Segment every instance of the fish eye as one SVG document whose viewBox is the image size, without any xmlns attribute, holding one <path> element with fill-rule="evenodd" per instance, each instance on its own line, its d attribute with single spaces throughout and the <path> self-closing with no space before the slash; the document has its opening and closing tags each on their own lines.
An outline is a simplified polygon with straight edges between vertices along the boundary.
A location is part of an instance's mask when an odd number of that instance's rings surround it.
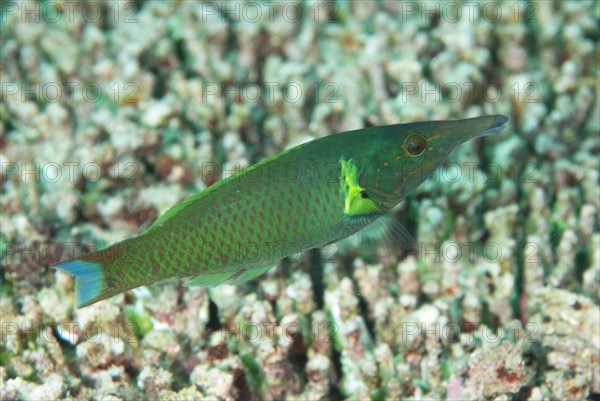
<svg viewBox="0 0 600 401">
<path fill-rule="evenodd" d="M 404 146 L 406 151 L 409 155 L 414 157 L 419 156 L 423 153 L 426 147 L 426 141 L 424 137 L 419 134 L 414 133 L 410 135 L 405 141 Z"/>
</svg>

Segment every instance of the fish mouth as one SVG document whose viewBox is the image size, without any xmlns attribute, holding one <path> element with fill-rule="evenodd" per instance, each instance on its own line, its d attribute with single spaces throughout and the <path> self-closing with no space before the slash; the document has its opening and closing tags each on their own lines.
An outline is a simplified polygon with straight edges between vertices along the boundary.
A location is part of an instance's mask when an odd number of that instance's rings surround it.
<svg viewBox="0 0 600 401">
<path fill-rule="evenodd" d="M 493 116 L 494 119 L 488 128 L 484 130 L 473 135 L 470 139 L 474 139 L 495 134 L 501 132 L 505 129 L 505 125 L 509 120 L 508 116 L 500 115 Z"/>
</svg>

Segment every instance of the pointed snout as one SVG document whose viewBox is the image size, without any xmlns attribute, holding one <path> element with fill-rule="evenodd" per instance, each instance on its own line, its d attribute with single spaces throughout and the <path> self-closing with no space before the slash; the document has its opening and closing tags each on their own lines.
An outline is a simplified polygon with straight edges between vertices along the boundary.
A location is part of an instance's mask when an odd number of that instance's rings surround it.
<svg viewBox="0 0 600 401">
<path fill-rule="evenodd" d="M 502 131 L 505 123 L 509 120 L 508 117 L 501 115 L 492 115 L 488 116 L 484 116 L 468 119 L 451 121 L 445 122 L 438 127 L 432 139 L 448 151 L 450 152 L 462 144 L 471 139 L 478 138 L 494 134 Z"/>
<path fill-rule="evenodd" d="M 484 116 L 467 120 L 465 121 L 473 122 L 471 130 L 469 139 L 478 138 L 485 136 L 494 134 L 502 131 L 505 123 L 510 119 L 503 115 L 492 115 L 490 116 Z"/>
<path fill-rule="evenodd" d="M 490 115 L 457 121 L 459 127 L 455 127 L 452 135 L 460 137 L 462 143 L 467 141 L 470 139 L 478 138 L 494 134 L 502 131 L 504 124 L 510 119 L 503 115 Z"/>
</svg>

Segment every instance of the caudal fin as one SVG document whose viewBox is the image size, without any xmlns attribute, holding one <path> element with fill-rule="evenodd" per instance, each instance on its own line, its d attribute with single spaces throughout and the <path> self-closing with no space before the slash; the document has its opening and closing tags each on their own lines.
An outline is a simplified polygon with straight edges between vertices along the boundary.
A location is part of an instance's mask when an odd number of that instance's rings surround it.
<svg viewBox="0 0 600 401">
<path fill-rule="evenodd" d="M 75 277 L 76 281 L 75 287 L 76 289 L 76 307 L 79 308 L 89 305 L 110 295 L 105 293 L 104 276 L 101 263 L 81 260 L 69 260 L 58 264 L 52 267 L 62 270 Z"/>
</svg>

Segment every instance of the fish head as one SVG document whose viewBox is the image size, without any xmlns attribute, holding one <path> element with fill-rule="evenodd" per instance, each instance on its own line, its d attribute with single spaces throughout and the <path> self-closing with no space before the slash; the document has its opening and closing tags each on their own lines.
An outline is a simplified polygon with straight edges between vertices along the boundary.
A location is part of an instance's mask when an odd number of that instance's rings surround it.
<svg viewBox="0 0 600 401">
<path fill-rule="evenodd" d="M 501 115 L 492 115 L 463 120 L 447 121 L 436 121 L 380 127 L 381 131 L 377 137 L 381 142 L 379 146 L 379 152 L 372 152 L 370 159 L 373 163 L 369 163 L 369 167 L 362 170 L 360 176 L 360 185 L 373 201 L 388 208 L 396 205 L 409 193 L 425 181 L 441 165 L 451 152 L 468 140 L 493 134 L 501 131 L 508 118 Z"/>
</svg>

